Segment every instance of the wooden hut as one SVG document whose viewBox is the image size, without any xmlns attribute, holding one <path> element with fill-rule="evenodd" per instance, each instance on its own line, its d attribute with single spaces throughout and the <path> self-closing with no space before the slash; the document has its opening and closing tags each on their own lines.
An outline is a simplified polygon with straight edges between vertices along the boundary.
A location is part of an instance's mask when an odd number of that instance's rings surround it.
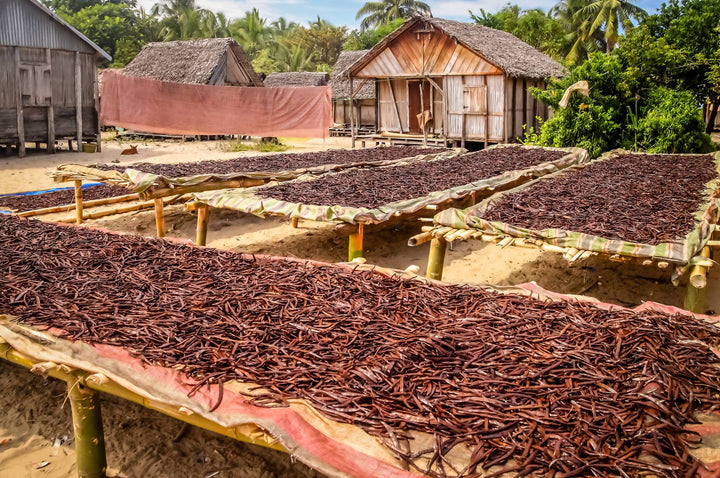
<svg viewBox="0 0 720 478">
<path fill-rule="evenodd" d="M 547 77 L 562 75 L 565 69 L 554 60 L 509 33 L 478 25 L 417 15 L 404 23 L 343 72 L 349 78 L 352 98 L 368 84 L 375 84 L 378 92 L 377 130 L 404 142 L 416 140 L 463 144 L 467 141 L 490 143 L 508 143 L 523 135 L 523 125 L 537 126 L 536 117 L 547 118 L 547 108 L 535 100 L 529 92 L 530 87 L 544 88 Z"/>
<path fill-rule="evenodd" d="M 371 133 L 376 131 L 377 111 L 375 82 L 367 82 L 357 90 L 351 101 L 349 76 L 343 74 L 349 67 L 366 54 L 370 50 L 359 50 L 355 51 L 342 51 L 335 64 L 331 78 L 333 118 L 335 125 L 332 131 L 336 134 L 350 135 L 350 113 L 354 111 L 353 123 L 358 125 L 360 133 Z"/>
<path fill-rule="evenodd" d="M 210 39 L 148 43 L 123 70 L 123 74 L 161 81 L 191 84 L 262 87 L 263 82 L 252 66 L 249 59 L 240 45 L 233 38 L 214 38 Z"/>
<path fill-rule="evenodd" d="M 80 151 L 83 139 L 100 142 L 98 116 L 96 63 L 99 58 L 112 59 L 109 55 L 87 38 L 48 9 L 37 0 L 1 0 L 0 8 L 0 144 L 17 144 L 19 156 L 25 156 L 25 142 L 47 143 L 48 152 L 54 152 L 56 139 L 72 137 L 77 140 Z"/>
<path fill-rule="evenodd" d="M 328 84 L 329 74 L 324 72 L 277 72 L 275 73 L 270 73 L 263 82 L 266 87 L 308 87 L 325 86 Z"/>
</svg>

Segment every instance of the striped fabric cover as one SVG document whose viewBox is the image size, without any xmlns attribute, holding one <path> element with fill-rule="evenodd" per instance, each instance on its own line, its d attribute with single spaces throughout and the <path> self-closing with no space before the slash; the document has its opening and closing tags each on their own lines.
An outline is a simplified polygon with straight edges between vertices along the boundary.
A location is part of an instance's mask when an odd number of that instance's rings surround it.
<svg viewBox="0 0 720 478">
<path fill-rule="evenodd" d="M 438 205 L 455 200 L 462 199 L 474 193 L 489 193 L 495 190 L 499 190 L 585 162 L 588 157 L 586 151 L 578 148 L 559 148 L 568 154 L 559 159 L 547 162 L 522 170 L 507 171 L 497 176 L 441 191 L 433 192 L 423 197 L 398 201 L 372 209 L 344 206 L 340 204 L 333 206 L 311 205 L 263 197 L 258 194 L 261 188 L 274 186 L 276 182 L 256 188 L 216 190 L 194 194 L 195 201 L 214 207 L 230 209 L 262 216 L 268 214 L 325 222 L 367 223 L 382 223 L 397 215 L 413 214 L 429 205 Z M 294 181 L 315 181 L 323 176 L 303 176 Z M 395 162 L 391 167 L 409 164 L 418 160 L 417 159 Z M 430 161 L 446 159 L 448 155 L 438 155 Z"/>
</svg>

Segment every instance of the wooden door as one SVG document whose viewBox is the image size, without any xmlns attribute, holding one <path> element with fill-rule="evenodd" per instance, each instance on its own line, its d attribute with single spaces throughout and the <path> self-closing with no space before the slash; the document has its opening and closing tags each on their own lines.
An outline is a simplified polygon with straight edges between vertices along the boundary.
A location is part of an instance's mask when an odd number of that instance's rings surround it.
<svg viewBox="0 0 720 478">
<path fill-rule="evenodd" d="M 422 134 L 422 129 L 418 121 L 418 115 L 424 111 L 432 111 L 431 96 L 430 92 L 431 86 L 429 82 L 417 80 L 408 80 L 408 101 L 409 123 L 409 132 L 413 134 Z"/>
</svg>

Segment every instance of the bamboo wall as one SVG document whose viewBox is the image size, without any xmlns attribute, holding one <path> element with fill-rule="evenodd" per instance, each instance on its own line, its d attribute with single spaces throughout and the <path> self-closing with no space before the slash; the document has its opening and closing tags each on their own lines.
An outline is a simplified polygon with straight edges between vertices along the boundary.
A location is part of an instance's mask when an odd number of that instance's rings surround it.
<svg viewBox="0 0 720 478">
<path fill-rule="evenodd" d="M 78 138 L 78 123 L 82 123 L 82 136 L 96 141 L 99 130 L 96 102 L 96 85 L 97 77 L 94 53 L 8 46 L 0 46 L 0 96 L 0 143 L 31 142 L 52 142 L 56 139 L 67 137 Z M 81 114 L 77 115 L 79 104 Z"/>
<path fill-rule="evenodd" d="M 507 113 L 505 119 L 505 127 L 507 131 L 507 141 L 512 142 L 524 136 L 523 125 L 532 126 L 537 130 L 539 126 L 538 116 L 544 120 L 549 117 L 549 111 L 548 107 L 534 98 L 528 88 L 535 87 L 542 89 L 546 88 L 544 80 L 539 80 L 520 78 L 511 78 L 507 77 L 505 80 L 505 109 Z"/>
</svg>

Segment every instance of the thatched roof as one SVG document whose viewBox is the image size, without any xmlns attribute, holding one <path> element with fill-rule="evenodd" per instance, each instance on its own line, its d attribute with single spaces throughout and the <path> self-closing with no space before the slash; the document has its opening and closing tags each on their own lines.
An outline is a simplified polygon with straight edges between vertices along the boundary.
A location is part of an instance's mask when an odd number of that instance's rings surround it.
<svg viewBox="0 0 720 478">
<path fill-rule="evenodd" d="M 332 75 L 329 83 L 332 88 L 332 97 L 339 99 L 350 98 L 350 83 L 349 78 L 344 72 L 359 59 L 371 50 L 357 50 L 355 51 L 345 51 L 341 52 L 334 66 Z M 373 82 L 366 82 L 355 97 L 357 99 L 375 99 L 375 86 Z M 357 82 L 354 86 L 357 88 Z"/>
<path fill-rule="evenodd" d="M 542 79 L 555 76 L 562 76 L 566 71 L 563 66 L 545 54 L 507 32 L 475 24 L 418 15 L 408 20 L 397 29 L 372 48 L 369 53 L 351 67 L 350 72 L 354 73 L 379 53 L 394 39 L 417 24 L 423 22 L 427 28 L 434 28 L 441 31 L 459 43 L 465 46 L 504 71 L 506 75 L 513 77 L 521 77 Z"/>
<path fill-rule="evenodd" d="M 141 51 L 124 69 L 123 73 L 127 75 L 171 82 L 195 84 L 223 84 L 225 76 L 218 82 L 219 76 L 226 75 L 228 59 L 235 60 L 243 74 L 249 79 L 248 84 L 254 86 L 262 86 L 262 81 L 254 70 L 248 58 L 240 45 L 233 38 L 213 38 L 208 39 L 162 42 L 156 42 L 145 45 Z"/>
<path fill-rule="evenodd" d="M 265 79 L 263 84 L 267 87 L 296 87 L 319 86 L 327 86 L 329 77 L 328 73 L 322 72 L 277 72 L 269 74 Z"/>
</svg>

